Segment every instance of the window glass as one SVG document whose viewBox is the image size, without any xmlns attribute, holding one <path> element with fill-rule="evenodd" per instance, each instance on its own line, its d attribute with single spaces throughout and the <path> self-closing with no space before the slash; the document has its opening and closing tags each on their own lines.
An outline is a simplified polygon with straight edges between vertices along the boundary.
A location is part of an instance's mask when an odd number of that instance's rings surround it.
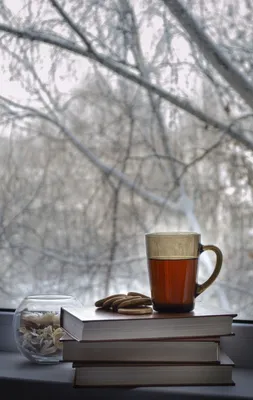
<svg viewBox="0 0 253 400">
<path fill-rule="evenodd" d="M 252 189 L 253 185 L 253 147 L 252 18 L 253 2 L 249 0 L 206 1 L 202 0 L 182 1 L 86 0 L 22 1 L 2 0 L 0 8 L 0 41 L 1 67 L 0 88 L 0 301 L 1 307 L 15 308 L 26 294 L 53 293 L 73 294 L 85 304 L 91 304 L 97 299 L 112 293 L 134 291 L 149 292 L 144 233 L 152 231 L 196 231 L 201 233 L 202 244 L 216 244 L 223 252 L 223 264 L 221 272 L 214 284 L 201 295 L 202 301 L 234 310 L 240 318 L 253 319 L 253 241 Z M 198 282 L 206 280 L 213 270 L 215 259 L 209 252 L 200 256 Z"/>
</svg>

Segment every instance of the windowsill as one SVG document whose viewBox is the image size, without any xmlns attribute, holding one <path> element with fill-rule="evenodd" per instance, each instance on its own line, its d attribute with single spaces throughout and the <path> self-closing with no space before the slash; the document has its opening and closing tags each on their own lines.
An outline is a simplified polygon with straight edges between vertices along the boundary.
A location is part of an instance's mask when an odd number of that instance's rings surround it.
<svg viewBox="0 0 253 400">
<path fill-rule="evenodd" d="M 12 329 L 13 312 L 0 312 L 0 380 L 1 390 L 6 389 L 9 395 L 8 398 L 18 398 L 23 397 L 27 400 L 41 399 L 46 400 L 60 398 L 62 400 L 69 399 L 73 400 L 77 399 L 94 400 L 102 399 L 139 400 L 165 400 L 183 399 L 187 400 L 198 399 L 210 400 L 213 399 L 246 399 L 253 400 L 253 324 L 249 323 L 237 322 L 233 323 L 233 331 L 236 336 L 226 337 L 222 338 L 221 344 L 225 351 L 236 364 L 232 375 L 236 386 L 182 387 L 122 388 L 100 388 L 78 389 L 72 387 L 73 377 L 73 371 L 71 363 L 62 363 L 52 366 L 40 366 L 35 364 L 31 364 L 26 358 L 18 353 L 14 340 Z"/>
<path fill-rule="evenodd" d="M 190 399 L 194 398 L 207 399 L 220 398 L 239 399 L 253 399 L 253 369 L 234 368 L 233 375 L 235 386 L 172 387 L 132 388 L 100 388 L 78 389 L 72 387 L 73 377 L 73 371 L 71 363 L 61 363 L 57 365 L 49 366 L 42 366 L 31 363 L 18 353 L 10 352 L 0 352 L 0 384 L 2 389 L 7 389 L 9 398 L 16 398 L 21 395 L 27 400 L 32 399 L 58 397 L 62 399 L 97 399 L 102 398 L 119 399 L 143 399 L 147 400 L 152 399 L 174 399 L 181 398 Z"/>
</svg>

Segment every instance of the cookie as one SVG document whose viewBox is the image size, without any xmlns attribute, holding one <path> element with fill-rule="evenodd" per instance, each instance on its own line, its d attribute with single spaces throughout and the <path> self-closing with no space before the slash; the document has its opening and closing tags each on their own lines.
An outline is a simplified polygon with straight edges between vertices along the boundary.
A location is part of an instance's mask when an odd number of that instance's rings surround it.
<svg viewBox="0 0 253 400">
<path fill-rule="evenodd" d="M 119 306 L 123 301 L 127 299 L 127 295 L 123 296 L 122 297 L 115 300 L 113 302 L 111 308 L 112 306 L 113 311 L 117 311 L 117 310 Z"/>
<path fill-rule="evenodd" d="M 98 300 L 95 302 L 95 306 L 107 310 L 111 310 L 114 312 L 118 312 L 122 314 L 146 314 L 154 312 L 152 308 L 147 306 L 152 306 L 152 302 L 150 297 L 138 292 L 129 292 L 126 294 L 114 294 Z"/>
<path fill-rule="evenodd" d="M 140 297 L 136 296 L 128 296 L 125 300 L 120 303 L 120 307 L 117 308 L 128 308 L 134 306 L 139 306 L 150 305 L 152 304 L 151 299 L 147 298 Z"/>
<path fill-rule="evenodd" d="M 150 298 L 150 297 L 141 293 L 135 292 L 128 292 L 127 295 L 130 296 L 139 296 L 145 298 Z"/>
<path fill-rule="evenodd" d="M 115 294 L 110 296 L 97 300 L 95 303 L 95 307 L 102 307 L 103 303 L 108 300 L 120 296 L 125 296 L 125 294 Z"/>
<path fill-rule="evenodd" d="M 120 308 L 116 311 L 120 314 L 131 315 L 137 315 L 152 314 L 153 312 L 152 308 L 150 307 L 139 307 L 135 308 Z"/>
<path fill-rule="evenodd" d="M 117 300 L 123 301 L 126 297 L 125 295 L 119 295 L 108 299 L 103 302 L 102 307 L 103 308 L 107 309 L 111 307 L 113 303 Z"/>
</svg>

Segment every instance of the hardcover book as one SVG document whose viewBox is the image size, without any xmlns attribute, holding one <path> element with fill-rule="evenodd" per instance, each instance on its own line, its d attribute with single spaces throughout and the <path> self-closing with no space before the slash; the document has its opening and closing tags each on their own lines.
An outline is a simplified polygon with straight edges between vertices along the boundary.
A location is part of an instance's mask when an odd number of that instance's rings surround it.
<svg viewBox="0 0 253 400">
<path fill-rule="evenodd" d="M 75 369 L 73 387 L 109 387 L 130 386 L 134 387 L 139 386 L 158 386 L 208 385 L 234 385 L 232 375 L 234 364 L 230 358 L 226 354 L 221 353 L 221 364 L 207 364 L 203 365 L 195 363 L 191 364 L 155 363 L 134 363 L 130 364 L 122 363 L 73 363 L 73 368 Z"/>
<path fill-rule="evenodd" d="M 197 339 L 170 339 L 160 340 L 156 339 L 121 341 L 76 341 L 66 334 L 61 339 L 63 345 L 62 352 L 64 361 L 72 362 L 76 361 L 87 362 L 173 362 L 183 362 L 216 363 L 220 363 L 220 339 L 217 337 L 195 340 Z"/>
<path fill-rule="evenodd" d="M 135 315 L 127 315 L 119 314 L 110 310 L 98 309 L 94 307 L 61 307 L 60 322 L 62 328 L 75 339 L 79 341 L 83 340 L 94 341 L 141 339 L 174 338 L 201 337 L 231 335 L 233 318 L 238 314 L 217 308 L 204 306 L 202 303 L 196 303 L 195 309 L 191 312 L 185 313 L 159 313 L 155 311 L 151 314 Z"/>
</svg>

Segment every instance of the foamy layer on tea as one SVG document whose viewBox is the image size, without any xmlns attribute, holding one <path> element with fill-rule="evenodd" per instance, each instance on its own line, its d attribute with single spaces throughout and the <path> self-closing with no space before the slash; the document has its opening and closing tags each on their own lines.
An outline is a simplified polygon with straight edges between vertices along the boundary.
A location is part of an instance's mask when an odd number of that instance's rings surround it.
<svg viewBox="0 0 253 400">
<path fill-rule="evenodd" d="M 170 232 L 172 233 L 151 233 L 145 235 L 146 243 L 147 257 L 154 259 L 182 259 L 197 258 L 199 254 L 200 234 L 193 232 L 184 232 L 176 233 Z"/>
</svg>

